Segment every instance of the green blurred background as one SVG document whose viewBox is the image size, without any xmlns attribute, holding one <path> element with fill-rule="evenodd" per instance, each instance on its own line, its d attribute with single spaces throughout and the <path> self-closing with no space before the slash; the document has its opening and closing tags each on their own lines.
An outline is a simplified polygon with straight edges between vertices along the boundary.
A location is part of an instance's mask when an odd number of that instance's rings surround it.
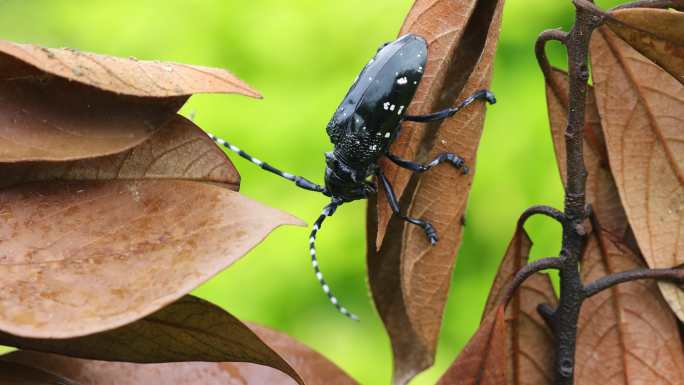
<svg viewBox="0 0 684 385">
<path fill-rule="evenodd" d="M 175 61 L 227 68 L 265 95 L 262 101 L 234 95 L 194 95 L 182 111 L 196 113 L 196 122 L 204 129 L 220 135 L 254 155 L 288 171 L 322 182 L 323 153 L 331 148 L 324 127 L 358 71 L 382 42 L 394 39 L 413 0 L 353 0 L 337 1 L 303 0 L 199 1 L 153 0 L 142 1 L 0 0 L 0 38 L 55 47 L 67 46 L 106 54 Z M 419 376 L 413 384 L 432 384 L 447 367 L 477 327 L 490 284 L 519 214 L 532 203 L 562 207 L 562 192 L 549 134 L 542 78 L 533 55 L 534 37 L 545 28 L 570 27 L 574 13 L 570 1 L 514 0 L 506 4 L 492 87 L 500 103 L 489 108 L 467 213 L 468 223 L 456 266 L 434 367 Z M 360 323 L 352 322 L 336 313 L 321 291 L 312 272 L 307 251 L 308 229 L 292 227 L 278 229 L 246 257 L 195 291 L 214 302 L 243 319 L 256 321 L 286 332 L 323 353 L 364 384 L 388 384 L 391 373 L 390 344 L 369 298 L 365 277 L 364 232 L 365 201 L 346 205 L 325 223 L 318 245 L 322 269 L 342 302 L 362 317 Z M 297 188 L 231 154 L 243 178 L 242 193 L 268 205 L 286 210 L 312 223 L 327 199 Z M 555 255 L 559 248 L 560 228 L 550 220 L 533 218 L 527 227 L 535 243 L 533 257 Z M 551 48 L 552 63 L 564 66 L 564 52 L 556 45 Z M 605 8 L 616 4 L 613 0 L 598 3 Z"/>
</svg>

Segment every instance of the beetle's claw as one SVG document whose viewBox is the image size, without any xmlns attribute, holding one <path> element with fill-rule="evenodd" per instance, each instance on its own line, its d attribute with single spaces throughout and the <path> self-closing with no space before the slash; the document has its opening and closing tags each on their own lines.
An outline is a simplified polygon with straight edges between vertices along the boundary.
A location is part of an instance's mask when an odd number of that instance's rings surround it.
<svg viewBox="0 0 684 385">
<path fill-rule="evenodd" d="M 439 239 L 436 231 L 432 225 L 430 223 L 426 223 L 424 229 L 427 236 L 432 246 L 435 246 Z"/>
<path fill-rule="evenodd" d="M 496 99 L 495 95 L 491 92 L 487 90 L 485 90 L 485 98 L 489 104 L 494 104 L 496 103 Z"/>
</svg>

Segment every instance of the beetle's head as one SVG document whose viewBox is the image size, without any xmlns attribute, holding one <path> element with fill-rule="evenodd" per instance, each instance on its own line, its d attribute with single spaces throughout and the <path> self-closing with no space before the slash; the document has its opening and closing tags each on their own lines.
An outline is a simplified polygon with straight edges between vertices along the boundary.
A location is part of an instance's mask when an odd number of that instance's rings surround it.
<svg viewBox="0 0 684 385">
<path fill-rule="evenodd" d="M 360 172 L 350 167 L 336 156 L 332 151 L 325 154 L 326 159 L 325 182 L 326 188 L 330 193 L 332 197 L 337 198 L 345 202 L 366 198 L 377 191 L 374 184 L 365 180 L 366 176 L 364 172 Z"/>
</svg>

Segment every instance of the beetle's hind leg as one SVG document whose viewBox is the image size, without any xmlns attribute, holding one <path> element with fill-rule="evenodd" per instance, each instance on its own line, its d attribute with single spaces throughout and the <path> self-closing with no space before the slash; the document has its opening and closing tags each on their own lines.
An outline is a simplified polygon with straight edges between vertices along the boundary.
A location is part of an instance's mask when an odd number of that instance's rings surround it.
<svg viewBox="0 0 684 385">
<path fill-rule="evenodd" d="M 402 119 L 406 121 L 425 122 L 429 122 L 441 120 L 452 116 L 459 111 L 475 101 L 480 100 L 484 100 L 492 104 L 496 103 L 496 99 L 493 93 L 487 90 L 479 90 L 467 98 L 457 106 L 429 114 L 423 115 L 405 115 Z"/>
<path fill-rule="evenodd" d="M 433 226 L 429 222 L 419 219 L 406 216 L 401 213 L 398 201 L 397 202 L 396 196 L 390 183 L 382 172 L 383 171 L 378 170 L 377 175 L 382 183 L 392 211 L 406 221 L 419 226 L 424 230 L 428 239 L 433 246 L 437 243 L 438 239 L 437 233 Z"/>
<path fill-rule="evenodd" d="M 441 163 L 446 162 L 461 170 L 464 175 L 468 173 L 469 169 L 465 164 L 464 159 L 454 153 L 445 152 L 438 155 L 431 161 L 425 164 L 402 159 L 390 153 L 385 154 L 389 159 L 400 167 L 408 169 L 415 172 L 423 172 L 427 171 Z"/>
</svg>

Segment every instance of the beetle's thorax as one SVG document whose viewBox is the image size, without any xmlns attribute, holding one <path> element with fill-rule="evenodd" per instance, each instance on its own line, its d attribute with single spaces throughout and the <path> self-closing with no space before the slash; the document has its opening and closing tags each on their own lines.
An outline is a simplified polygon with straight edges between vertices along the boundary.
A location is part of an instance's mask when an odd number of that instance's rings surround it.
<svg viewBox="0 0 684 385">
<path fill-rule="evenodd" d="M 334 152 L 327 152 L 325 155 L 326 159 L 325 182 L 326 188 L 333 198 L 336 198 L 346 202 L 361 199 L 365 199 L 370 194 L 375 192 L 373 185 L 365 180 L 370 174 L 370 170 L 366 169 L 356 169 L 347 164 L 344 160 L 336 156 Z"/>
</svg>

